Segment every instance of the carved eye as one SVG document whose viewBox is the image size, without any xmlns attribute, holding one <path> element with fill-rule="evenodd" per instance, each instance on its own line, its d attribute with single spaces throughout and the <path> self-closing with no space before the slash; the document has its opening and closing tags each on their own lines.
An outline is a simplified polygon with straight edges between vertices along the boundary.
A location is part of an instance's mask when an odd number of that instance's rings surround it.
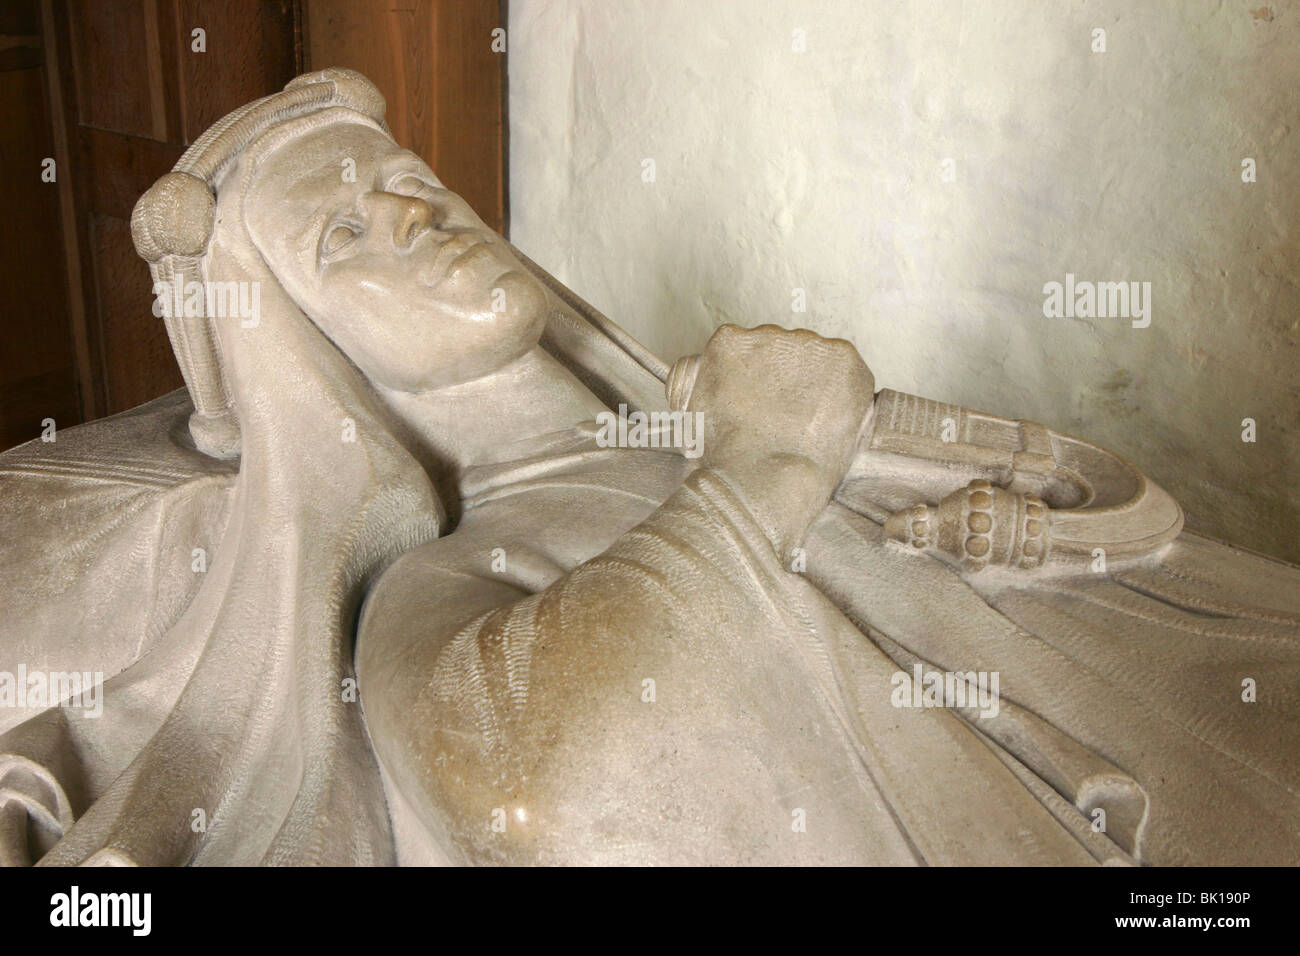
<svg viewBox="0 0 1300 956">
<path fill-rule="evenodd" d="M 336 224 L 329 229 L 322 242 L 321 249 L 323 255 L 329 256 L 338 252 L 355 240 L 358 234 L 353 228 L 342 224 Z"/>
</svg>

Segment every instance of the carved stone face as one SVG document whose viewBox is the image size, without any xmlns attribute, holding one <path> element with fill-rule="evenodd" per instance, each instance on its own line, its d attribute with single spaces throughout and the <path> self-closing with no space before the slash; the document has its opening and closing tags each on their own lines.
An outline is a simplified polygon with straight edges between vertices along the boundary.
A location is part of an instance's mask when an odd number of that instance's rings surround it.
<svg viewBox="0 0 1300 956">
<path fill-rule="evenodd" d="M 339 123 L 305 133 L 260 162 L 244 200 L 243 211 L 250 235 L 285 289 L 321 329 L 373 381 L 397 390 L 416 392 L 469 381 L 498 370 L 528 352 L 539 339 L 545 320 L 543 288 L 461 198 L 442 187 L 426 164 L 376 129 L 356 123 Z"/>
</svg>

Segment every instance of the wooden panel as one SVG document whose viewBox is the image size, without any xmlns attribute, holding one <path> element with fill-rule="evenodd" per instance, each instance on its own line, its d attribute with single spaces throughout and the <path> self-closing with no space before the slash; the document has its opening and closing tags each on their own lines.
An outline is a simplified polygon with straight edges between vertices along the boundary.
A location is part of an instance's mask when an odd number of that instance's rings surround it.
<svg viewBox="0 0 1300 956">
<path fill-rule="evenodd" d="M 166 134 L 161 89 L 150 82 L 149 60 L 158 58 L 156 8 L 152 0 L 69 0 L 70 41 L 80 124 L 137 135 L 164 138 Z"/>
<path fill-rule="evenodd" d="M 506 232 L 504 69 L 505 55 L 491 50 L 491 30 L 504 24 L 499 3 L 469 3 L 445 2 L 438 4 L 436 62 L 435 106 L 438 171 L 449 187 L 463 195 L 484 217 L 485 221 L 499 231 Z"/>
<path fill-rule="evenodd" d="M 32 0 L 19 0 L 0 6 L 0 36 L 9 37 L 38 37 L 41 30 L 41 22 L 38 4 Z"/>
<path fill-rule="evenodd" d="M 136 255 L 131 239 L 128 221 L 108 216 L 95 216 L 91 228 L 91 249 L 94 260 L 99 321 L 101 325 L 109 413 L 126 410 L 181 386 L 183 382 L 162 319 L 152 316 L 152 281 L 147 265 Z"/>
<path fill-rule="evenodd" d="M 446 186 L 462 195 L 490 227 L 505 232 L 507 212 L 504 111 L 504 55 L 491 51 L 491 30 L 505 25 L 499 0 L 407 0 L 382 7 L 345 0 L 306 0 L 308 48 L 312 70 L 335 65 L 356 69 L 374 81 L 388 101 L 387 119 L 396 141 L 424 157 Z"/>
<path fill-rule="evenodd" d="M 416 0 L 379 9 L 341 0 L 306 0 L 307 45 L 312 69 L 343 67 L 358 70 L 374 82 L 387 101 L 387 121 L 398 143 L 415 151 L 432 164 L 436 150 L 433 112 L 433 0 Z"/>
<path fill-rule="evenodd" d="M 43 114 L 44 83 L 40 68 L 0 72 L 0 113 L 7 118 L 0 130 L 0 165 L 9 187 L 0 190 L 0 220 L 4 225 L 4 254 L 0 256 L 0 287 L 7 292 L 0 334 L 0 375 L 7 379 L 49 370 L 58 364 L 71 365 L 71 353 L 66 340 L 46 335 L 45 320 L 52 313 L 62 317 L 65 304 L 58 237 L 47 225 L 58 217 L 58 184 L 41 182 L 42 161 L 53 153 Z"/>
<path fill-rule="evenodd" d="M 295 5 L 286 0 L 181 0 L 176 5 L 177 58 L 179 67 L 181 113 L 185 143 L 191 143 L 219 118 L 249 101 L 280 90 L 295 74 Z M 196 27 L 206 30 L 206 53 L 197 53 L 192 50 L 192 32 Z"/>
<path fill-rule="evenodd" d="M 32 36 L 16 36 L 0 35 L 0 72 L 16 70 L 27 70 L 42 67 L 44 60 L 38 37 Z"/>
<path fill-rule="evenodd" d="M 0 450 L 38 436 L 43 418 L 52 417 L 60 427 L 78 422 L 72 343 L 68 319 L 59 218 L 59 184 L 41 182 L 42 160 L 54 154 L 45 108 L 46 80 L 41 62 L 39 34 L 24 33 L 0 35 L 0 42 L 13 42 L 37 54 L 35 65 L 0 71 L 0 114 L 7 118 L 0 130 L 0 175 L 7 187 L 0 190 L 0 222 L 4 223 L 0 260 L 0 288 L 5 292 L 0 304 Z M 26 31 L 37 29 L 38 13 L 33 2 L 8 10 L 1 27 Z"/>
<path fill-rule="evenodd" d="M 59 225 L 64 253 L 63 262 L 68 294 L 68 318 L 73 341 L 78 393 L 82 420 L 89 421 L 105 414 L 106 405 L 98 329 L 95 323 L 93 296 L 93 269 L 89 256 L 85 252 L 88 214 L 80 206 L 79 199 L 84 190 L 85 171 L 81 162 L 73 160 L 79 128 L 76 71 L 72 65 L 73 35 L 69 4 L 63 0 L 40 0 L 43 48 L 45 53 L 50 126 L 56 157 L 65 174 L 59 177 Z"/>
<path fill-rule="evenodd" d="M 57 428 L 69 427 L 80 422 L 71 367 L 18 379 L 5 381 L 0 389 L 0 451 L 39 437 L 43 431 L 42 422 L 47 418 L 53 419 Z"/>
<path fill-rule="evenodd" d="M 78 130 L 77 159 L 84 171 L 85 203 L 97 212 L 128 220 L 137 200 L 160 177 L 171 169 L 185 149 L 181 146 L 82 127 Z"/>
</svg>

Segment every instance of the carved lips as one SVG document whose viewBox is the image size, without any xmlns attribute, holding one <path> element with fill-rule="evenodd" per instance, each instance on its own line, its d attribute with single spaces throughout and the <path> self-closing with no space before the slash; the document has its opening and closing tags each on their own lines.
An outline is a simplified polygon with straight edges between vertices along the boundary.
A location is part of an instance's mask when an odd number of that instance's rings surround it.
<svg viewBox="0 0 1300 956">
<path fill-rule="evenodd" d="M 472 253 L 489 250 L 490 240 L 474 231 L 466 231 L 455 234 L 436 248 L 433 264 L 430 270 L 429 279 L 434 282 L 450 277 L 456 270 L 465 265 L 473 258 Z"/>
</svg>

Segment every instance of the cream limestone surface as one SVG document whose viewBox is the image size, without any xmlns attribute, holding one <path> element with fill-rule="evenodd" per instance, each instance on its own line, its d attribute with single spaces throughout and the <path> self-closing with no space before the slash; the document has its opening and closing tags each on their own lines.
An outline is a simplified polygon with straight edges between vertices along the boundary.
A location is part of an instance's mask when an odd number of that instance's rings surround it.
<svg viewBox="0 0 1300 956">
<path fill-rule="evenodd" d="M 774 325 L 720 325 L 699 353 L 661 360 L 487 227 L 420 159 L 391 140 L 379 92 L 359 73 L 327 68 L 222 118 L 137 201 L 131 235 L 156 282 L 258 288 L 256 320 L 208 306 L 163 316 L 188 388 L 120 415 L 56 433 L 0 454 L 0 863 L 77 864 L 1173 864 L 1294 863 L 1300 859 L 1300 569 L 1186 532 L 1180 503 L 1129 460 L 1054 428 L 881 387 L 852 342 Z"/>
<path fill-rule="evenodd" d="M 1187 507 L 1189 527 L 1246 547 L 1300 562 L 1300 243 L 1296 225 L 1300 202 L 1300 6 L 1264 0 L 1213 3 L 998 0 L 890 2 L 527 0 L 509 5 L 511 239 L 541 264 L 662 356 L 696 352 L 721 323 L 799 325 L 855 342 L 882 384 L 1084 434 L 1136 462 Z M 1129 318 L 1045 318 L 1043 287 L 1068 275 L 1091 282 L 1150 282 L 1150 326 L 1134 329 Z M 1257 182 L 1242 182 L 1244 158 L 1255 160 Z M 1246 417 L 1257 423 L 1257 442 L 1241 441 Z M 1105 29 L 1106 52 L 1093 52 L 1093 29 Z M 792 312 L 794 289 L 804 289 L 807 312 Z M 647 159 L 654 160 L 654 183 L 642 181 Z"/>
</svg>

